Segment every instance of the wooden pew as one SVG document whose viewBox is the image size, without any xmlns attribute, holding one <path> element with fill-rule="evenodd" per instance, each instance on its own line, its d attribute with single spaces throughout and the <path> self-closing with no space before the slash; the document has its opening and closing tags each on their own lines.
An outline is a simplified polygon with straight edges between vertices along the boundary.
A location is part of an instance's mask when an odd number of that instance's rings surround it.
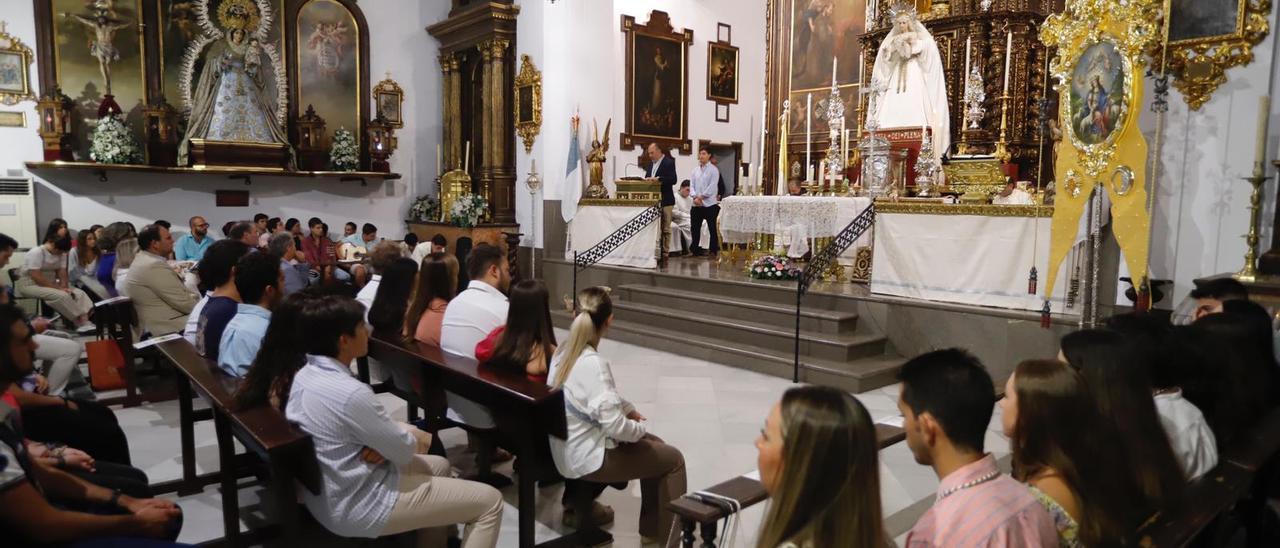
<svg viewBox="0 0 1280 548">
<path fill-rule="evenodd" d="M 675 514 L 680 522 L 683 546 L 687 548 L 694 546 L 694 528 L 699 528 L 703 548 L 715 548 L 717 521 L 726 518 L 728 513 L 721 507 L 701 502 L 692 498 L 682 497 L 668 503 L 668 509 Z M 714 494 L 738 501 L 742 510 L 768 499 L 768 495 L 761 481 L 745 476 L 739 476 L 702 490 Z M 875 426 L 878 448 L 884 449 L 905 439 L 905 430 L 899 427 L 876 423 Z"/>
<path fill-rule="evenodd" d="M 311 437 L 288 421 L 278 410 L 265 406 L 242 410 L 236 408 L 234 398 L 238 380 L 224 374 L 213 361 L 199 355 L 193 345 L 182 338 L 157 344 L 157 349 L 180 374 L 179 389 L 183 469 L 183 481 L 199 483 L 194 470 L 193 400 L 196 393 L 209 403 L 214 421 L 220 464 L 217 476 L 221 484 L 223 524 L 226 541 L 234 547 L 240 544 L 238 490 L 237 481 L 241 476 L 240 458 L 235 454 L 233 437 L 266 464 L 271 478 L 270 492 L 280 512 L 279 533 L 286 539 L 296 539 L 301 534 L 295 484 L 295 480 L 313 493 L 320 494 L 321 478 Z M 259 536 L 270 536 L 269 531 L 261 531 Z"/>
<path fill-rule="evenodd" d="M 519 547 L 534 548 L 535 506 L 535 484 L 540 479 L 558 477 L 550 457 L 547 435 L 565 438 L 567 430 L 563 394 L 523 374 L 494 369 L 477 364 L 475 360 L 446 354 L 438 348 L 416 342 L 406 343 L 375 338 L 370 341 L 370 356 L 385 367 L 412 367 L 427 391 L 448 390 L 486 407 L 491 412 L 504 439 L 509 441 L 508 449 L 517 455 L 517 477 L 519 524 Z M 585 529 L 539 545 L 543 548 L 567 546 L 595 546 L 611 542 L 611 535 L 596 528 Z M 422 401 L 430 405 L 440 400 L 434 393 L 420 395 Z M 430 413 L 442 411 L 428 408 Z"/>
</svg>

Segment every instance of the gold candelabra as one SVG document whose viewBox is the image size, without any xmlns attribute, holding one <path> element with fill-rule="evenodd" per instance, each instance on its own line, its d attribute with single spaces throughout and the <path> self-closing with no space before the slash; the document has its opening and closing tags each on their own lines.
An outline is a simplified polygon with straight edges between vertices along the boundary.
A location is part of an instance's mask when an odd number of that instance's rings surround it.
<svg viewBox="0 0 1280 548">
<path fill-rule="evenodd" d="M 1233 276 L 1237 279 L 1244 282 L 1255 282 L 1259 274 L 1257 267 L 1258 256 L 1257 251 L 1259 240 L 1259 228 L 1261 209 L 1261 191 L 1266 181 L 1271 178 L 1263 175 L 1261 170 L 1256 170 L 1252 176 L 1243 178 L 1253 186 L 1250 201 L 1250 220 L 1249 231 L 1245 237 L 1247 245 L 1243 268 Z"/>
<path fill-rule="evenodd" d="M 1011 97 L 1007 93 L 997 98 L 1001 103 L 1001 118 L 999 138 L 995 148 L 994 155 L 1001 163 L 1008 163 L 1012 157 L 1007 147 L 1007 104 Z"/>
</svg>

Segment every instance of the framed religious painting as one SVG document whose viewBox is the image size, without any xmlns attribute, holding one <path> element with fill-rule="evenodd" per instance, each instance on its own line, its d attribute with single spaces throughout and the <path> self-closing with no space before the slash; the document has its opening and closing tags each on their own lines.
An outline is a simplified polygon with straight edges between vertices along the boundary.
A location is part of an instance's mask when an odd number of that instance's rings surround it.
<svg viewBox="0 0 1280 548">
<path fill-rule="evenodd" d="M 709 42 L 708 47 L 707 86 L 707 99 L 715 102 L 734 104 L 738 103 L 738 77 L 739 49 L 734 46 L 717 42 Z"/>
<path fill-rule="evenodd" d="M 531 153 L 534 142 L 539 133 L 542 120 L 542 74 L 534 65 L 529 55 L 521 55 L 521 67 L 514 80 L 514 109 L 515 121 L 514 126 L 517 134 L 521 137 L 526 153 Z"/>
<path fill-rule="evenodd" d="M 404 93 L 401 87 L 394 81 L 390 79 L 390 75 L 388 71 L 387 78 L 375 85 L 372 94 L 376 110 L 375 115 L 380 112 L 389 123 L 396 128 L 403 128 L 403 111 Z"/>
<path fill-rule="evenodd" d="M 297 9 L 291 38 L 294 43 L 295 105 L 312 105 L 319 116 L 325 119 L 330 132 L 342 128 L 352 131 L 359 143 L 364 141 L 363 127 L 369 116 L 364 98 L 369 96 L 367 77 L 367 60 L 363 59 L 362 36 L 368 30 L 361 14 L 350 7 L 355 5 L 349 0 L 305 0 Z M 391 106 L 392 98 L 379 98 L 378 107 Z"/>
<path fill-rule="evenodd" d="M 1174 77 L 1173 85 L 1181 92 L 1192 110 L 1198 110 L 1227 79 L 1226 70 L 1232 67 L 1245 65 L 1253 60 L 1252 48 L 1262 42 L 1268 33 L 1271 2 L 1267 0 L 1169 0 L 1169 19 L 1167 57 L 1168 70 Z M 1161 56 L 1165 49 L 1162 44 L 1156 43 L 1149 52 L 1156 63 L 1153 68 L 1158 70 Z"/>
<path fill-rule="evenodd" d="M 675 30 L 666 12 L 654 9 L 645 25 L 637 24 L 633 16 L 622 15 L 622 30 L 625 42 L 626 130 L 620 135 L 621 147 L 626 150 L 652 142 L 666 149 L 676 148 L 682 154 L 692 154 L 692 146 L 688 136 L 688 51 L 694 34 L 688 29 Z"/>
<path fill-rule="evenodd" d="M 143 0 L 117 0 L 113 2 L 87 2 L 83 0 L 48 0 L 47 12 L 37 9 L 37 26 L 46 29 L 53 62 L 46 64 L 42 57 L 42 79 L 45 65 L 52 69 L 53 80 L 73 102 L 73 153 L 77 159 L 86 158 L 92 124 L 83 122 L 97 119 L 98 108 L 110 94 L 122 110 L 126 121 L 141 119 L 148 96 L 145 61 Z M 137 140 L 144 139 L 142 123 L 128 123 Z M 38 28 L 38 36 L 46 30 Z"/>
<path fill-rule="evenodd" d="M 1130 109 L 1127 97 L 1127 81 L 1130 76 L 1127 69 L 1127 61 L 1117 49 L 1115 43 L 1109 40 L 1102 40 L 1088 46 L 1078 58 L 1066 87 L 1069 95 L 1068 115 L 1072 140 L 1084 148 L 1111 142 L 1116 133 L 1116 129 L 1123 126 Z"/>
<path fill-rule="evenodd" d="M 0 104 L 9 105 L 15 105 L 22 101 L 35 99 L 30 80 L 30 66 L 33 61 L 32 50 L 17 38 L 6 32 L 5 23 L 0 22 Z"/>
</svg>

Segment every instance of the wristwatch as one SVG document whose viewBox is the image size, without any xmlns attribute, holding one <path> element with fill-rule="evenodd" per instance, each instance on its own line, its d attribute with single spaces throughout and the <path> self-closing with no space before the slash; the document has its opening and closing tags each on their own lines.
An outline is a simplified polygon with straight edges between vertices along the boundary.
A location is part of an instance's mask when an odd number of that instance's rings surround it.
<svg viewBox="0 0 1280 548">
<path fill-rule="evenodd" d="M 123 493 L 118 489 L 113 489 L 112 494 L 108 502 L 109 506 L 119 506 L 119 500 Z"/>
</svg>

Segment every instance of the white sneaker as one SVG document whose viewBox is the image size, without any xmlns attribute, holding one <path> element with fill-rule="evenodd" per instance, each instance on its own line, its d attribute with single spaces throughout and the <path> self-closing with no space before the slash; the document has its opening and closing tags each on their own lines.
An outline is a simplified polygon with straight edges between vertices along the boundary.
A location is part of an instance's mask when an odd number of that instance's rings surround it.
<svg viewBox="0 0 1280 548">
<path fill-rule="evenodd" d="M 97 329 L 96 325 L 91 322 L 86 322 L 85 324 L 81 325 L 76 328 L 76 332 L 79 334 L 85 334 L 94 333 Z"/>
</svg>

